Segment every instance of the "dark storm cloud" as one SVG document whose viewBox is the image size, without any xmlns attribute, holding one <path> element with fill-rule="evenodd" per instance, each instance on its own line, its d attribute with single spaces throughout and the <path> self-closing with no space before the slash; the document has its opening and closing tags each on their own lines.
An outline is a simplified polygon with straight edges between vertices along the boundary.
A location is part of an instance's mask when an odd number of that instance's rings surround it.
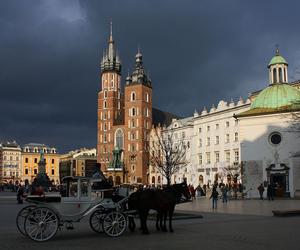
<svg viewBox="0 0 300 250">
<path fill-rule="evenodd" d="M 298 11 L 300 4 L 296 1 L 243 1 L 160 1 L 156 0 L 146 1 L 135 0 L 121 1 L 61 1 L 57 0 L 47 1 L 19 1 L 8 0 L 0 2 L 0 108 L 0 138 L 16 138 L 21 144 L 33 141 L 50 144 L 63 151 L 83 146 L 96 146 L 97 92 L 100 88 L 99 79 L 99 67 L 102 51 L 107 45 L 110 18 L 112 17 L 114 38 L 122 59 L 123 76 L 133 69 L 135 53 L 139 44 L 142 49 L 146 68 L 150 73 L 153 82 L 154 102 L 155 107 L 184 116 L 191 115 L 195 108 L 202 110 L 204 105 L 208 107 L 222 99 L 229 100 L 247 96 L 249 92 L 265 87 L 268 83 L 266 65 L 274 53 L 275 44 L 279 44 L 282 53 L 289 62 L 289 75 L 291 80 L 300 78 L 300 34 L 298 30 Z"/>
</svg>

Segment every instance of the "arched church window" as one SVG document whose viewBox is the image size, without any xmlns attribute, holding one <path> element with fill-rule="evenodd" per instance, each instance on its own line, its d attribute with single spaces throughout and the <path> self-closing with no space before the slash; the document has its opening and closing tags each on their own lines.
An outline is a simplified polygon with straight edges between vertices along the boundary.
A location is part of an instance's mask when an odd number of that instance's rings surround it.
<svg viewBox="0 0 300 250">
<path fill-rule="evenodd" d="M 273 83 L 276 83 L 277 81 L 276 69 L 274 67 L 273 72 Z"/>
<path fill-rule="evenodd" d="M 279 82 L 283 82 L 283 77 L 282 70 L 283 69 L 279 68 Z"/>
<path fill-rule="evenodd" d="M 107 102 L 105 100 L 103 103 L 103 108 L 107 108 Z"/>
<path fill-rule="evenodd" d="M 131 92 L 131 101 L 135 101 L 136 100 L 136 96 L 135 92 Z"/>
<path fill-rule="evenodd" d="M 136 115 L 136 111 L 135 108 L 132 108 L 132 116 L 135 116 Z"/>
<path fill-rule="evenodd" d="M 284 75 L 283 73 L 284 82 L 287 82 L 286 75 L 286 69 L 284 67 Z"/>
<path fill-rule="evenodd" d="M 123 131 L 120 129 L 118 129 L 115 134 L 115 146 L 119 148 L 119 149 L 123 149 L 123 145 L 124 137 Z"/>
<path fill-rule="evenodd" d="M 104 98 L 107 98 L 107 90 L 105 90 L 104 93 Z"/>
</svg>

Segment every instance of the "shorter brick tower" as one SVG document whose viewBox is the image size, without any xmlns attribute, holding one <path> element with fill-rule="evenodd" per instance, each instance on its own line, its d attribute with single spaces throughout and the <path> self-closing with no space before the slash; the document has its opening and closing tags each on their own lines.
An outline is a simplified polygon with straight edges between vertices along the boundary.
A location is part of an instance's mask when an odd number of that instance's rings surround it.
<svg viewBox="0 0 300 250">
<path fill-rule="evenodd" d="M 139 50 L 135 58 L 135 69 L 132 74 L 126 78 L 124 109 L 125 113 L 124 119 L 125 121 L 125 130 L 124 161 L 128 174 L 128 181 L 132 183 L 146 183 L 148 178 L 147 173 L 149 162 L 149 139 L 152 122 L 152 88 L 151 81 L 145 72 L 142 59 L 142 55 Z"/>
</svg>

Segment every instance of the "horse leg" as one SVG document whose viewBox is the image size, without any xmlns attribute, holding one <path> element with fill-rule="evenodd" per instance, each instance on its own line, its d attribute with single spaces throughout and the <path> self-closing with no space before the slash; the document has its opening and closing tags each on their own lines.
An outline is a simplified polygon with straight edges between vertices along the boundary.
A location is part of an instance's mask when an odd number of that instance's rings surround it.
<svg viewBox="0 0 300 250">
<path fill-rule="evenodd" d="M 149 232 L 147 226 L 147 220 L 148 212 L 150 211 L 146 210 L 148 211 L 142 211 L 141 214 L 141 221 L 142 233 L 145 234 L 149 234 Z"/>
<path fill-rule="evenodd" d="M 172 227 L 172 220 L 174 212 L 175 206 L 172 206 L 169 211 L 169 230 L 170 232 L 174 232 L 173 228 Z"/>
<path fill-rule="evenodd" d="M 167 232 L 166 222 L 167 218 L 167 211 L 164 211 L 163 214 L 161 221 L 162 224 L 162 220 L 163 218 L 163 223 L 162 230 L 163 232 Z"/>
<path fill-rule="evenodd" d="M 159 223 L 161 219 L 161 214 L 158 210 L 157 212 L 156 219 L 156 227 L 157 231 L 160 231 Z"/>
<path fill-rule="evenodd" d="M 131 232 L 134 232 L 135 230 L 136 225 L 135 224 L 134 218 L 130 216 L 128 219 L 129 221 L 129 225 L 128 226 Z"/>
</svg>

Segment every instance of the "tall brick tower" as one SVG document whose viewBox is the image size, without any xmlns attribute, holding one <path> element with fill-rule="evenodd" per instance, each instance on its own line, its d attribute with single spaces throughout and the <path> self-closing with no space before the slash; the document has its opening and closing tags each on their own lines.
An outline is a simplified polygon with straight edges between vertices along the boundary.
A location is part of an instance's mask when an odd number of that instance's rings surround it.
<svg viewBox="0 0 300 250">
<path fill-rule="evenodd" d="M 101 63 L 101 90 L 98 94 L 98 113 L 97 136 L 97 159 L 98 163 L 101 163 L 101 169 L 105 172 L 107 171 L 112 160 L 113 155 L 112 153 L 115 148 L 114 143 L 115 126 L 124 123 L 123 102 L 123 97 L 121 91 L 121 63 L 118 55 L 115 46 L 112 34 L 112 22 L 111 25 L 110 34 L 108 42 L 108 48 L 104 51 Z"/>
<path fill-rule="evenodd" d="M 142 59 L 142 55 L 139 50 L 136 56 L 135 69 L 132 74 L 126 78 L 124 109 L 125 111 L 125 143 L 124 148 L 125 154 L 124 161 L 128 174 L 128 181 L 132 183 L 146 183 L 148 180 L 147 172 L 149 164 L 149 153 L 148 148 L 150 132 L 152 124 L 152 88 L 151 81 L 145 72 Z"/>
</svg>

